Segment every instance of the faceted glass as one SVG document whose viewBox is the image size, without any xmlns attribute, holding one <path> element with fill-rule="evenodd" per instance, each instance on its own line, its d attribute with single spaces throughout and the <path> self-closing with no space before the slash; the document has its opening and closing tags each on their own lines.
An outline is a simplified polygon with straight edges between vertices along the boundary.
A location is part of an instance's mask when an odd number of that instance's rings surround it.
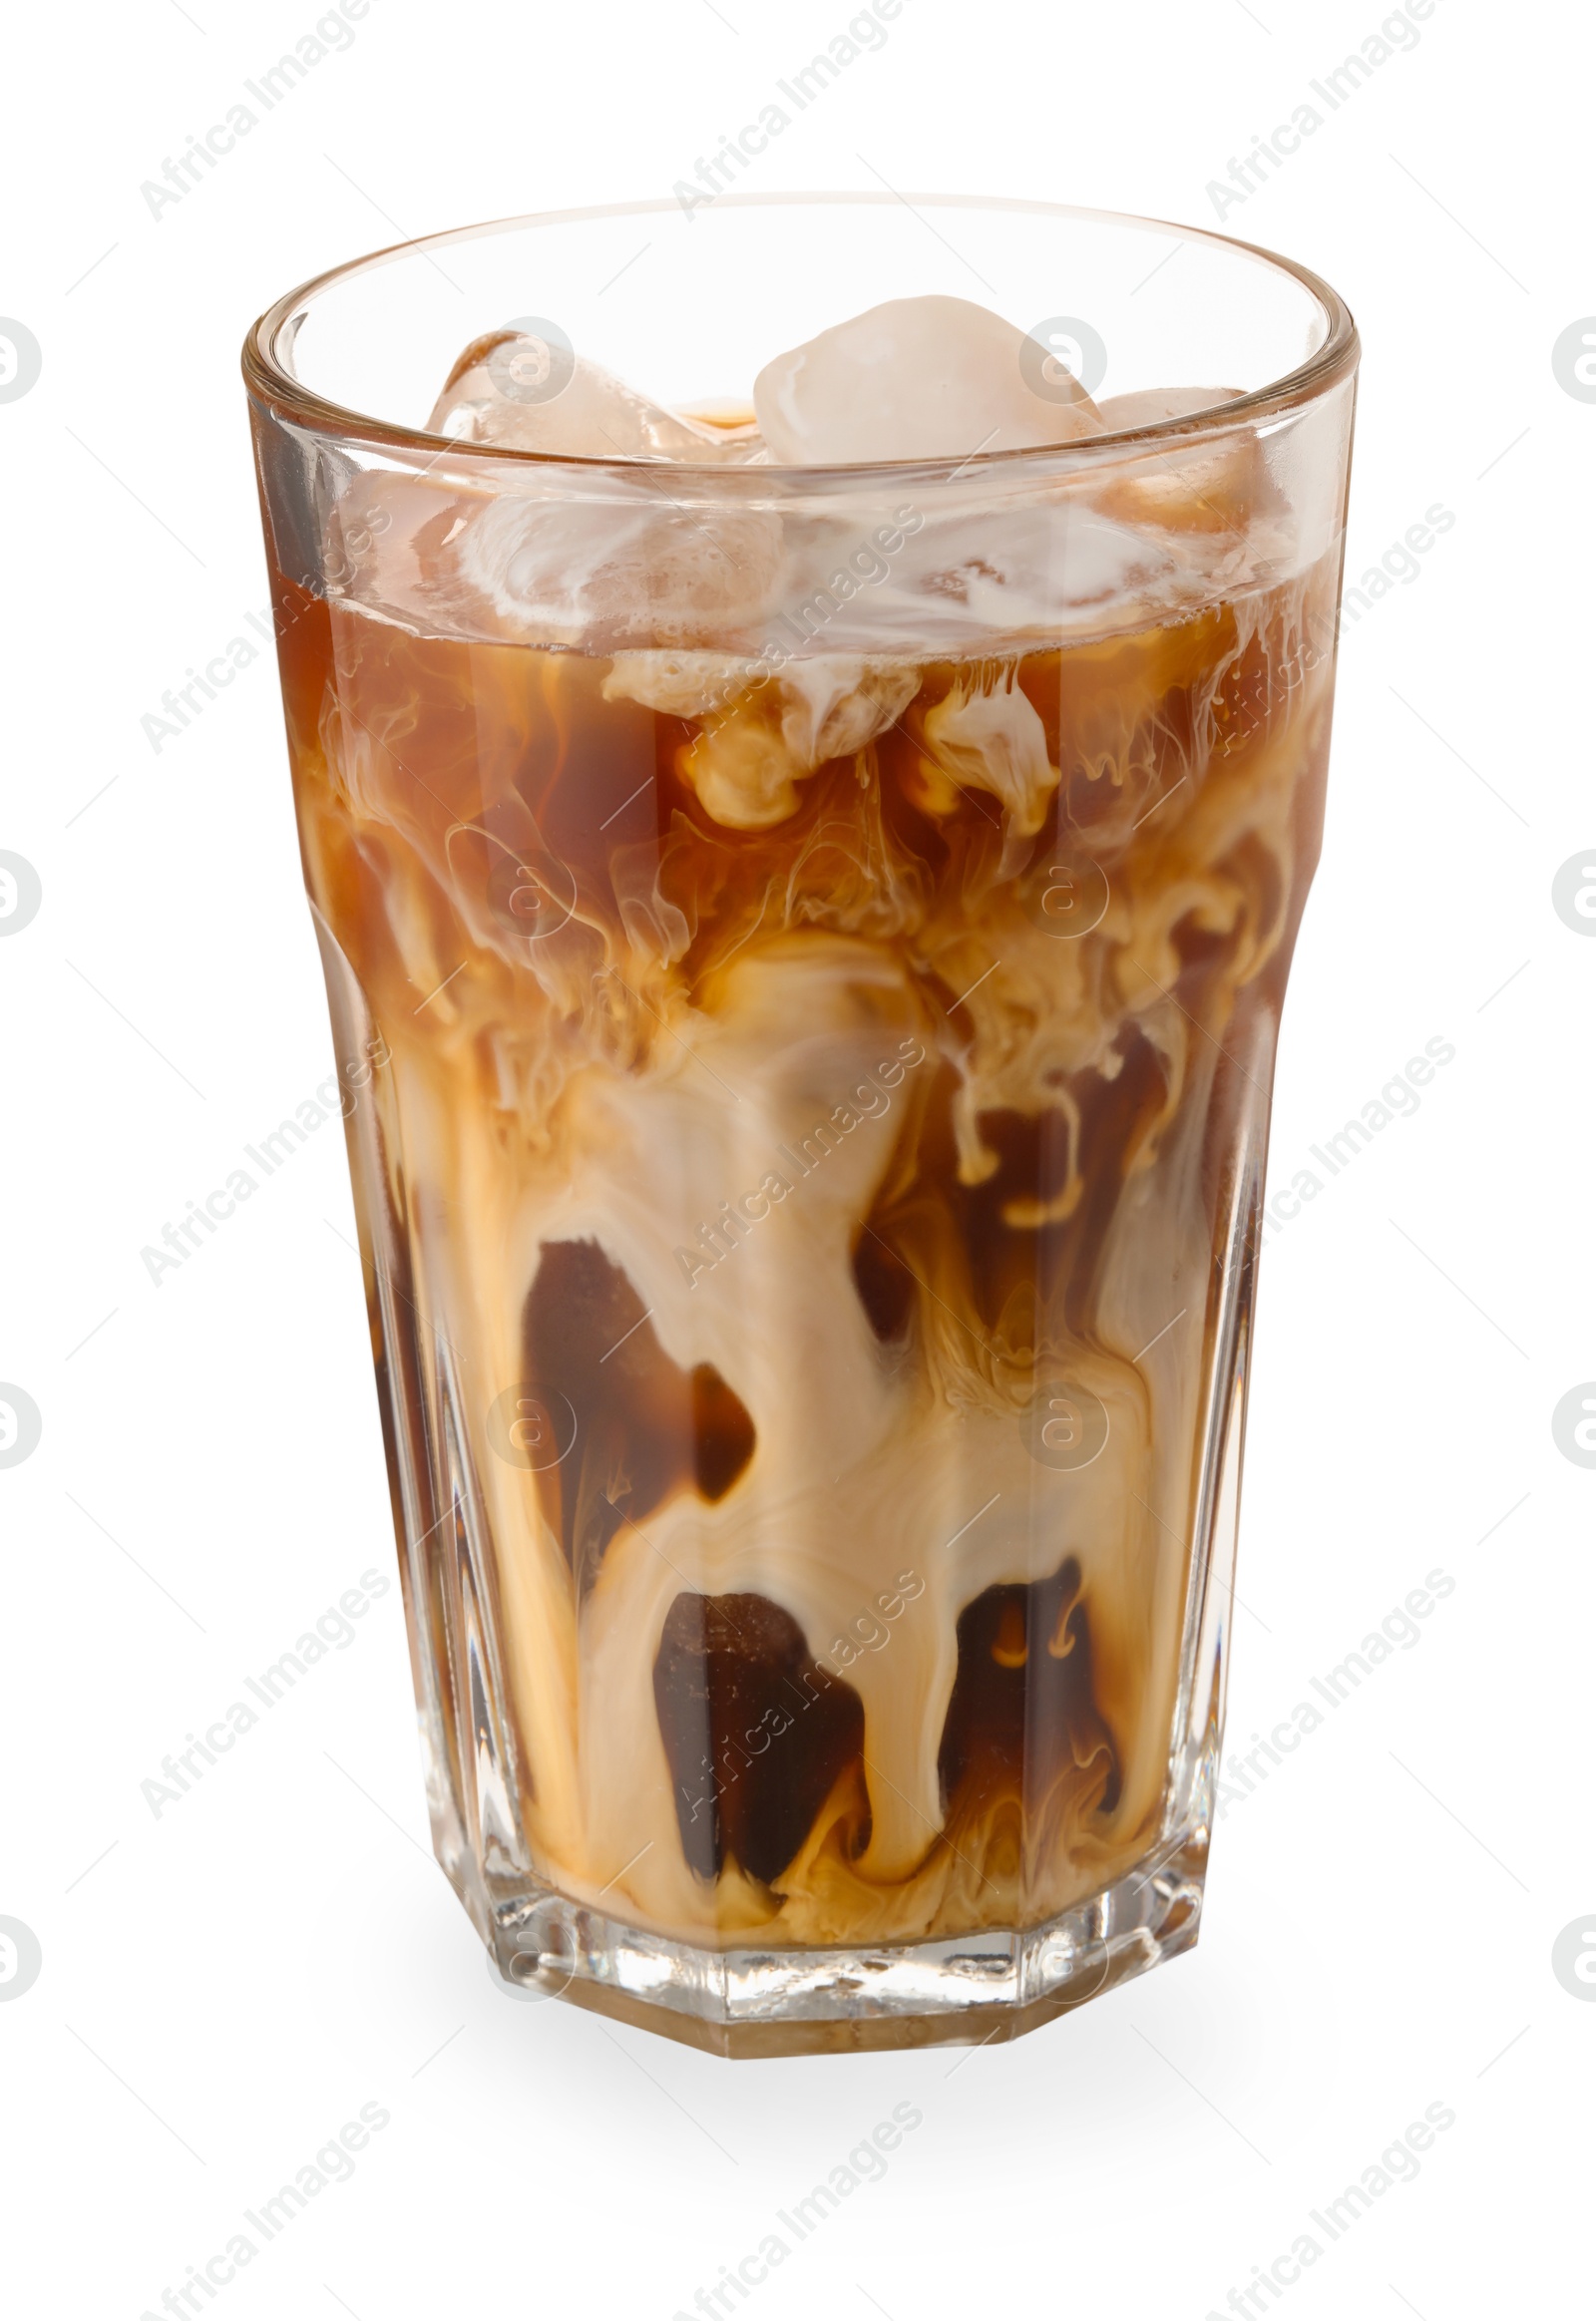
<svg viewBox="0 0 1596 2321">
<path fill-rule="evenodd" d="M 1358 340 L 1336 293 L 1302 270 L 1214 235 L 1041 205 L 845 196 L 644 206 L 508 222 L 383 253 L 292 292 L 256 324 L 245 350 L 303 861 L 337 1041 L 437 1854 L 507 1977 L 732 2055 L 980 2039 L 1025 2031 L 1196 1938 L 1221 1730 L 1257 1231 L 1274 1051 L 1292 945 L 1319 847 Z M 1098 431 L 1057 444 L 801 468 L 754 456 L 749 384 L 784 349 L 884 299 L 973 295 L 1025 332 L 1027 392 L 1096 397 Z M 542 400 L 566 392 L 584 426 L 621 429 L 612 457 L 525 448 Z M 596 397 L 573 349 L 638 392 Z"/>
</svg>

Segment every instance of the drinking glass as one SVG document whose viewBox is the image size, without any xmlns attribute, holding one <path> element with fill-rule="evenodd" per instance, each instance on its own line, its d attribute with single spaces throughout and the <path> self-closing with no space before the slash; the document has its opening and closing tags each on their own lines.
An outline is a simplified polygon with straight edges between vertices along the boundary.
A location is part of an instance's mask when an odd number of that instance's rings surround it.
<svg viewBox="0 0 1596 2321">
<path fill-rule="evenodd" d="M 244 346 L 304 872 L 331 1001 L 437 1856 L 507 1979 L 734 2056 L 1012 2037 L 1191 1944 L 1199 1924 L 1222 1722 L 1258 1226 L 1275 1044 L 1293 942 L 1320 843 L 1358 341 L 1342 300 L 1305 268 L 1206 231 L 1038 203 L 850 194 L 632 203 L 444 233 L 335 268 L 272 305 Z M 1006 319 L 1027 395 L 1058 404 L 1060 441 L 1010 445 L 998 424 L 930 458 L 891 458 L 869 395 L 828 413 L 835 440 L 872 456 L 794 467 L 761 452 L 749 388 L 775 357 L 888 300 L 965 299 Z M 894 391 L 937 407 L 934 359 Z"/>
</svg>

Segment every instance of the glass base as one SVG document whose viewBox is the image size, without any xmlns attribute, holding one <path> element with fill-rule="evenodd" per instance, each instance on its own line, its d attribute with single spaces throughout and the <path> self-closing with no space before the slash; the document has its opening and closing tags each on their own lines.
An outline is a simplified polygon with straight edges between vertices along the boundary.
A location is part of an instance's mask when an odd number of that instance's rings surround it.
<svg viewBox="0 0 1596 2321">
<path fill-rule="evenodd" d="M 547 1889 L 495 1904 L 488 1934 L 499 1971 L 514 1987 L 570 2002 L 723 2057 L 737 2059 L 997 2042 L 1021 2037 L 1195 1944 L 1209 1837 L 1206 1822 L 1172 1842 L 1166 1839 L 1137 1867 L 1089 1899 L 1037 1926 L 872 1948 L 706 1948 L 636 1929 Z"/>
</svg>

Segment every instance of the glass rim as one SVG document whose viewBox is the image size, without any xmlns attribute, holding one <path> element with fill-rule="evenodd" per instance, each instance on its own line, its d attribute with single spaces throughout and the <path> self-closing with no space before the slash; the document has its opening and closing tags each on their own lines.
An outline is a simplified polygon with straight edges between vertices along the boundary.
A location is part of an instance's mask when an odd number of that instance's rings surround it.
<svg viewBox="0 0 1596 2321">
<path fill-rule="evenodd" d="M 282 335 L 300 308 L 351 276 L 466 241 L 534 227 L 672 212 L 680 206 L 672 196 L 522 213 L 404 239 L 327 268 L 276 299 L 251 325 L 242 344 L 241 365 L 247 388 L 277 417 L 328 434 L 434 456 L 447 449 L 463 459 L 521 469 L 572 470 L 598 478 L 621 478 L 663 467 L 697 485 L 740 483 L 753 492 L 904 476 L 933 477 L 1096 465 L 1101 457 L 1217 435 L 1309 404 L 1357 367 L 1361 350 L 1356 321 L 1341 295 L 1314 270 L 1270 248 L 1198 226 L 1087 206 L 1000 195 L 832 190 L 721 193 L 716 208 L 856 205 L 1001 211 L 1130 227 L 1216 245 L 1294 278 L 1319 303 L 1328 325 L 1324 343 L 1290 372 L 1205 411 L 1056 443 L 942 458 L 807 465 L 728 466 L 725 462 L 594 457 L 464 441 L 355 410 L 315 393 L 288 369 Z"/>
</svg>

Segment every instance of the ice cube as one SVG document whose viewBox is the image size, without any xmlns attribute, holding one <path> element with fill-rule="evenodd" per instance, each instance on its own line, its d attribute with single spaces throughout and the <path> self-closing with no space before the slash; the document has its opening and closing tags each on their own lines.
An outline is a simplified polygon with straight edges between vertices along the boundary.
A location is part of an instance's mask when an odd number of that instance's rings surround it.
<svg viewBox="0 0 1596 2321">
<path fill-rule="evenodd" d="M 449 550 L 459 577 L 489 607 L 507 632 L 598 651 L 646 644 L 662 647 L 716 646 L 759 623 L 781 567 L 781 521 L 768 510 L 679 505 L 650 470 L 642 469 L 631 500 L 505 495 L 477 507 Z"/>
<path fill-rule="evenodd" d="M 1148 527 L 1191 535 L 1231 535 L 1239 548 L 1259 521 L 1280 509 L 1280 496 L 1271 479 L 1263 444 L 1253 431 L 1244 425 L 1214 433 L 1179 436 L 1127 458 L 1124 465 L 1108 471 L 1096 498 L 1102 511 L 1142 532 Z M 1101 408 L 1105 428 L 1123 430 L 1208 414 L 1222 422 L 1222 406 L 1235 400 L 1242 390 L 1193 387 L 1141 390 L 1105 400 Z"/>
<path fill-rule="evenodd" d="M 1062 442 L 1100 431 L 1096 406 L 1064 372 L 1051 396 L 1033 391 L 1022 357 L 1032 342 L 1004 318 L 965 299 L 935 295 L 884 302 L 767 363 L 754 383 L 755 410 L 771 459 L 780 464 L 837 464 L 951 458 Z"/>
<path fill-rule="evenodd" d="M 746 397 L 718 396 L 680 407 L 677 415 L 688 423 L 711 430 L 710 456 L 728 465 L 769 465 L 770 455 L 761 434 L 753 405 Z"/>
<path fill-rule="evenodd" d="M 460 441 L 579 458 L 714 461 L 726 456 L 731 430 L 678 416 L 640 394 L 595 362 L 576 353 L 550 325 L 546 333 L 509 328 L 486 334 L 467 347 L 458 359 L 428 421 L 428 429 Z"/>
<path fill-rule="evenodd" d="M 1109 432 L 1143 428 L 1165 421 L 1189 417 L 1236 399 L 1242 390 L 1230 388 L 1176 387 L 1133 391 L 1103 399 L 1098 406 L 1102 427 Z"/>
</svg>

